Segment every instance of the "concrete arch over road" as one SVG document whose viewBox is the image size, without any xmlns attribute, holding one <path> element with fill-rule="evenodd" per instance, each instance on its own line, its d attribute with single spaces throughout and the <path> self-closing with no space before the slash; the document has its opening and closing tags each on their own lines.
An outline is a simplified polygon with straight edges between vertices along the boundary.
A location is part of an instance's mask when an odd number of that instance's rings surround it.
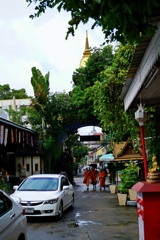
<svg viewBox="0 0 160 240">
<path fill-rule="evenodd" d="M 92 126 L 100 127 L 100 122 L 98 120 L 94 119 L 95 120 L 89 120 L 85 122 L 77 121 L 72 123 L 65 128 L 65 130 L 68 134 L 75 133 L 76 133 L 78 129 L 83 127 Z M 63 141 L 67 136 L 67 134 L 62 134 L 61 137 L 61 141 Z"/>
</svg>

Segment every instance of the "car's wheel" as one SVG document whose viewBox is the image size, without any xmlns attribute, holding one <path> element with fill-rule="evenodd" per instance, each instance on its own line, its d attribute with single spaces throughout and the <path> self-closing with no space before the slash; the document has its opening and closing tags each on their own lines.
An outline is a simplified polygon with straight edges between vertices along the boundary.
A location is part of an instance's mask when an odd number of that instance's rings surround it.
<svg viewBox="0 0 160 240">
<path fill-rule="evenodd" d="M 61 202 L 59 206 L 59 210 L 58 219 L 60 220 L 62 218 L 63 214 L 63 203 Z"/>
<path fill-rule="evenodd" d="M 71 202 L 71 206 L 69 207 L 74 208 L 74 205 L 75 199 L 73 194 Z"/>
<path fill-rule="evenodd" d="M 22 234 L 21 234 L 18 239 L 19 240 L 25 240 L 25 236 Z"/>
</svg>

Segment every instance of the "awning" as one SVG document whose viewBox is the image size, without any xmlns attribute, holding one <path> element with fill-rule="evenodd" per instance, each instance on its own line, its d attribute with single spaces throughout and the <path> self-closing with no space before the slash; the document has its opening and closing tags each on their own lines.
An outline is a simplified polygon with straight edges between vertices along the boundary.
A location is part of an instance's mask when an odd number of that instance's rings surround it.
<svg viewBox="0 0 160 240">
<path fill-rule="evenodd" d="M 108 163 L 112 161 L 114 158 L 113 154 L 109 153 L 111 154 L 106 154 L 100 157 L 99 160 L 99 161 L 104 162 L 108 162 Z"/>
</svg>

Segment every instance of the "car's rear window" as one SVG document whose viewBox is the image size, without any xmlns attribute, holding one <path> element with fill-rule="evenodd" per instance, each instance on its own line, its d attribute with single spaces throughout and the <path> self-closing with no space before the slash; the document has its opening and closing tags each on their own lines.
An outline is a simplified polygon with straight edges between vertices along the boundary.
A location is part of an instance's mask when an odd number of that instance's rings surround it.
<svg viewBox="0 0 160 240">
<path fill-rule="evenodd" d="M 58 188 L 58 180 L 59 182 L 58 178 L 38 178 L 34 177 L 36 178 L 30 178 L 26 179 L 18 189 L 20 191 L 56 191 Z"/>
</svg>

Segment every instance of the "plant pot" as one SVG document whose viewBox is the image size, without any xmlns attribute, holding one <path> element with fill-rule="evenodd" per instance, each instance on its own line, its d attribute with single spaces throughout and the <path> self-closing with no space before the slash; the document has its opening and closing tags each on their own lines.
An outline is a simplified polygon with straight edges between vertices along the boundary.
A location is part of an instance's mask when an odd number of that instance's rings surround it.
<svg viewBox="0 0 160 240">
<path fill-rule="evenodd" d="M 111 194 L 116 193 L 116 185 L 109 185 L 110 191 L 110 193 L 113 193 Z"/>
<path fill-rule="evenodd" d="M 124 207 L 127 203 L 127 194 L 119 193 L 117 193 L 119 205 L 124 205 Z"/>
<path fill-rule="evenodd" d="M 129 189 L 129 198 L 131 201 L 135 201 L 137 197 L 137 192 L 135 190 L 131 189 Z"/>
</svg>

